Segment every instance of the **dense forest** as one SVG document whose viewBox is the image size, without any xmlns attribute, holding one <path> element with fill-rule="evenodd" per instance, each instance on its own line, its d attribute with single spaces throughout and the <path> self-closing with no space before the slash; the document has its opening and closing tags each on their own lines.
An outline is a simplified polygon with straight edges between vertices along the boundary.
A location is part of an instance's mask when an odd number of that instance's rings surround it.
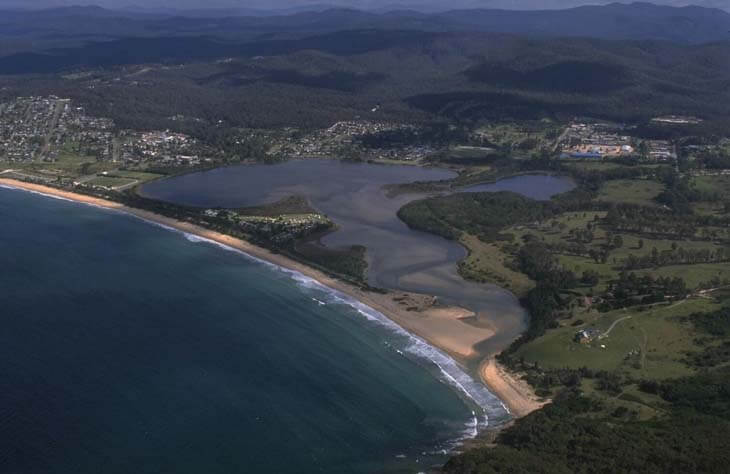
<svg viewBox="0 0 730 474">
<path fill-rule="evenodd" d="M 673 113 L 694 114 L 706 119 L 703 130 L 722 130 L 727 124 L 730 99 L 726 84 L 730 77 L 730 42 L 690 45 L 648 40 L 632 41 L 550 38 L 537 39 L 490 33 L 370 29 L 334 32 L 301 38 L 242 41 L 206 36 L 124 38 L 47 51 L 0 56 L 0 96 L 55 95 L 74 98 L 96 115 L 110 117 L 125 128 L 169 128 L 203 137 L 213 136 L 221 126 L 268 128 L 291 126 L 303 128 L 329 127 L 335 121 L 361 119 L 425 124 L 438 116 L 467 125 L 490 119 L 568 119 L 578 115 L 641 123 L 654 116 Z"/>
<path fill-rule="evenodd" d="M 599 403 L 568 390 L 556 398 L 552 404 L 517 421 L 515 425 L 501 433 L 496 447 L 475 449 L 450 460 L 444 470 L 447 474 L 540 473 L 550 474 L 567 473 L 659 473 L 675 472 L 692 473 L 725 472 L 730 457 L 724 441 L 730 432 L 730 372 L 725 369 L 671 382 L 661 388 L 663 397 L 670 403 L 665 416 L 658 420 L 648 421 L 634 421 L 625 419 L 625 413 L 618 411 L 606 416 Z"/>
</svg>

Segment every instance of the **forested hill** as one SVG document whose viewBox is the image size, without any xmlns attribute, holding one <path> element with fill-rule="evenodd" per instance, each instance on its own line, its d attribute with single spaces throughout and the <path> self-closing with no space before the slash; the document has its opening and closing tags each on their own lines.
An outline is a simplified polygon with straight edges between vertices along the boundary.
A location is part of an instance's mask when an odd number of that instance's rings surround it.
<svg viewBox="0 0 730 474">
<path fill-rule="evenodd" d="M 439 18 L 464 28 L 482 31 L 526 34 L 538 36 L 577 36 L 610 39 L 659 39 L 679 42 L 696 43 L 715 41 L 730 38 L 730 14 L 720 10 L 697 7 L 671 8 L 647 3 L 622 4 L 616 3 L 604 6 L 587 6 L 564 10 L 529 11 L 519 12 L 504 10 L 488 10 L 454 11 L 441 14 Z"/>
<path fill-rule="evenodd" d="M 484 9 L 425 14 L 407 10 L 377 13 L 348 9 L 338 9 L 273 16 L 238 16 L 221 13 L 220 18 L 178 15 L 146 14 L 127 11 L 114 11 L 93 7 L 76 7 L 36 11 L 0 11 L 0 37 L 6 40 L 0 51 L 26 51 L 49 43 L 70 42 L 88 39 L 109 39 L 129 37 L 200 35 L 249 40 L 260 39 L 262 35 L 285 37 L 320 34 L 342 30 L 365 29 L 397 29 L 431 31 L 466 31 L 521 34 L 539 37 L 588 37 L 608 39 L 654 39 L 685 43 L 703 43 L 730 39 L 730 13 L 722 10 L 702 7 L 669 7 L 643 3 L 580 7 L 562 10 L 523 11 Z"/>
<path fill-rule="evenodd" d="M 316 35 L 298 39 L 265 39 L 247 42 L 207 37 L 134 38 L 90 43 L 85 45 L 0 57 L 0 94 L 10 97 L 44 93 L 73 98 L 90 107 L 99 115 L 111 117 L 131 128 L 143 118 L 145 127 L 165 128 L 177 125 L 163 121 L 172 116 L 221 117 L 230 125 L 262 127 L 293 126 L 323 127 L 357 116 L 388 120 L 416 121 L 440 116 L 455 120 L 567 118 L 586 115 L 629 122 L 641 121 L 661 114 L 694 114 L 707 120 L 728 120 L 730 105 L 730 42 L 690 45 L 659 41 L 618 41 L 578 38 L 554 38 L 537 40 L 513 35 L 465 32 L 434 32 L 391 30 L 354 30 Z M 380 103 L 376 115 L 370 110 Z"/>
</svg>

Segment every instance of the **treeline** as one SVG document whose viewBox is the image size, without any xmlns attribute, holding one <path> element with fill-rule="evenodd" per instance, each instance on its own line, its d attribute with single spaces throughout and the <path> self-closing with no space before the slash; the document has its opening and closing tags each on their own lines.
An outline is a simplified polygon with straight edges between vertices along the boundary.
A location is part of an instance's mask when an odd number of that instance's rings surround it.
<svg viewBox="0 0 730 474">
<path fill-rule="evenodd" d="M 399 218 L 414 229 L 433 233 L 452 240 L 458 239 L 463 231 L 477 236 L 484 241 L 511 240 L 514 236 L 499 233 L 506 227 L 518 224 L 548 219 L 565 212 L 596 210 L 604 210 L 609 207 L 606 203 L 592 202 L 593 192 L 580 187 L 557 196 L 552 201 L 536 201 L 512 192 L 459 193 L 414 201 L 401 208 L 398 213 Z"/>
<path fill-rule="evenodd" d="M 689 292 L 685 281 L 678 277 L 654 277 L 649 274 L 640 276 L 635 273 L 622 271 L 615 281 L 610 282 L 605 297 L 597 308 L 602 311 L 608 311 L 621 308 L 643 304 L 651 304 L 685 298 Z"/>
<path fill-rule="evenodd" d="M 553 254 L 543 243 L 536 241 L 530 241 L 519 248 L 513 265 L 521 272 L 527 275 L 533 280 L 539 282 L 544 286 L 548 286 L 563 289 L 571 288 L 577 286 L 577 279 L 574 273 L 562 267 Z"/>
<path fill-rule="evenodd" d="M 473 449 L 451 459 L 443 468 L 446 474 L 546 473 L 661 473 L 672 472 L 695 473 L 722 473 L 727 471 L 730 453 L 724 446 L 730 431 L 730 367 L 726 366 L 691 376 L 661 381 L 651 380 L 628 380 L 615 373 L 582 369 L 555 369 L 541 372 L 540 379 L 530 381 L 537 387 L 562 387 L 551 404 L 521 419 L 501 432 L 496 441 L 496 446 Z M 662 417 L 644 421 L 638 420 L 637 413 L 622 406 L 610 410 L 601 400 L 580 395 L 578 389 L 582 378 L 594 379 L 597 389 L 618 395 L 626 384 L 636 384 L 641 391 L 659 396 L 665 403 Z M 619 399 L 638 402 L 635 396 L 624 393 Z"/>
<path fill-rule="evenodd" d="M 698 313 L 694 313 L 682 319 L 691 323 L 700 332 L 708 336 L 695 339 L 697 342 L 704 346 L 700 351 L 687 352 L 684 362 L 692 366 L 705 369 L 727 364 L 730 360 L 730 307 L 725 307 L 712 312 Z M 714 343 L 718 338 L 721 342 L 718 344 Z"/>
<path fill-rule="evenodd" d="M 628 410 L 617 409 L 608 415 L 601 411 L 605 408 L 601 402 L 567 391 L 554 399 L 553 403 L 517 421 L 514 426 L 506 429 L 497 437 L 497 446 L 474 449 L 453 458 L 445 465 L 444 472 L 448 474 L 493 474 L 509 472 L 514 474 L 599 473 L 626 474 L 635 472 L 663 474 L 670 472 L 695 473 L 717 473 L 726 472 L 730 457 L 730 453 L 726 448 L 726 437 L 730 435 L 728 382 L 730 373 L 708 376 L 705 381 L 698 377 L 677 383 L 673 391 L 667 391 L 665 399 L 673 402 L 666 417 L 650 421 L 635 421 L 626 415 Z M 705 390 L 701 388 L 712 382 L 721 384 L 721 390 Z M 720 413 L 709 408 L 713 406 L 720 406 Z"/>
<path fill-rule="evenodd" d="M 474 137 L 467 127 L 454 125 L 446 122 L 437 122 L 418 127 L 401 127 L 393 129 L 367 133 L 356 138 L 363 147 L 377 149 L 400 148 L 412 146 L 423 146 L 428 145 L 438 147 L 442 147 L 454 144 L 482 144 L 474 142 Z"/>
<path fill-rule="evenodd" d="M 708 248 L 694 249 L 686 249 L 674 243 L 673 248 L 669 250 L 659 251 L 655 248 L 652 249 L 650 254 L 638 256 L 630 253 L 623 261 L 621 267 L 624 270 L 631 270 L 653 268 L 670 265 L 694 264 L 703 263 L 720 263 L 730 261 L 730 252 L 726 252 L 725 248 L 719 248 L 714 251 Z"/>
<path fill-rule="evenodd" d="M 730 307 L 725 307 L 712 312 L 706 312 L 694 313 L 683 319 L 693 324 L 695 328 L 716 337 L 730 337 Z"/>
<path fill-rule="evenodd" d="M 652 394 L 657 394 L 670 403 L 675 407 L 683 408 L 720 418 L 730 421 L 730 367 L 726 366 L 717 369 L 701 372 L 696 375 L 663 381 L 645 380 L 639 383 L 640 390 Z"/>
<path fill-rule="evenodd" d="M 553 204 L 538 202 L 510 192 L 501 192 L 497 193 L 462 193 L 441 197 L 424 199 L 407 204 L 398 211 L 398 217 L 411 228 L 436 234 L 451 240 L 458 239 L 463 231 L 471 233 L 486 241 L 510 237 L 499 234 L 500 230 L 516 223 L 543 219 L 553 215 L 555 211 Z"/>
<path fill-rule="evenodd" d="M 716 216 L 692 214 L 678 214 L 670 210 L 629 204 L 620 204 L 610 207 L 603 224 L 618 232 L 623 232 L 667 237 L 677 240 L 687 239 L 710 240 L 722 235 L 718 229 L 710 229 L 698 235 L 698 229 L 705 227 L 727 227 L 730 223 L 730 219 Z"/>
</svg>

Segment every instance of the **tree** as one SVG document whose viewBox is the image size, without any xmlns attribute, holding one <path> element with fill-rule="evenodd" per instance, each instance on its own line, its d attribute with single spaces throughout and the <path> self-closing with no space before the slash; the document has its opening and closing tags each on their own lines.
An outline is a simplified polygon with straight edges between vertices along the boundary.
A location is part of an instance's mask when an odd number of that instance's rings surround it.
<svg viewBox="0 0 730 474">
<path fill-rule="evenodd" d="M 582 283 L 592 287 L 597 285 L 599 281 L 600 276 L 597 271 L 593 270 L 587 270 L 582 273 L 581 280 Z"/>
<path fill-rule="evenodd" d="M 613 240 L 613 247 L 616 248 L 621 248 L 623 245 L 623 238 L 620 236 L 622 235 L 616 235 Z"/>
</svg>

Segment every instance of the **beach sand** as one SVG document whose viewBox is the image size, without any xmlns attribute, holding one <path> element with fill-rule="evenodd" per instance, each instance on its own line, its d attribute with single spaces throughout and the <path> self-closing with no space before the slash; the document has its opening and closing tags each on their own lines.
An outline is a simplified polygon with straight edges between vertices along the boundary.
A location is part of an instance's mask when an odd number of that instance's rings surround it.
<svg viewBox="0 0 730 474">
<path fill-rule="evenodd" d="M 254 257 L 300 273 L 357 300 L 381 313 L 405 329 L 447 353 L 464 364 L 476 363 L 495 354 L 482 354 L 474 347 L 496 334 L 493 328 L 476 326 L 468 322 L 475 316 L 472 312 L 460 307 L 446 307 L 435 304 L 433 297 L 397 291 L 382 293 L 366 291 L 356 286 L 334 278 L 316 269 L 240 239 L 201 227 L 188 222 L 180 221 L 143 210 L 129 207 L 113 201 L 36 184 L 0 177 L 0 185 L 27 190 L 122 212 L 224 245 L 243 252 Z M 479 375 L 489 388 L 505 402 L 514 416 L 522 416 L 543 405 L 535 401 L 526 384 L 520 385 L 503 370 L 499 370 L 491 359 L 487 359 L 480 366 Z"/>
<path fill-rule="evenodd" d="M 525 381 L 521 379 L 515 374 L 510 372 L 493 358 L 489 357 L 480 364 L 479 373 L 481 378 L 494 394 L 504 401 L 511 413 L 515 418 L 519 418 L 539 409 L 550 401 L 539 399 L 535 394 L 533 389 Z"/>
</svg>

